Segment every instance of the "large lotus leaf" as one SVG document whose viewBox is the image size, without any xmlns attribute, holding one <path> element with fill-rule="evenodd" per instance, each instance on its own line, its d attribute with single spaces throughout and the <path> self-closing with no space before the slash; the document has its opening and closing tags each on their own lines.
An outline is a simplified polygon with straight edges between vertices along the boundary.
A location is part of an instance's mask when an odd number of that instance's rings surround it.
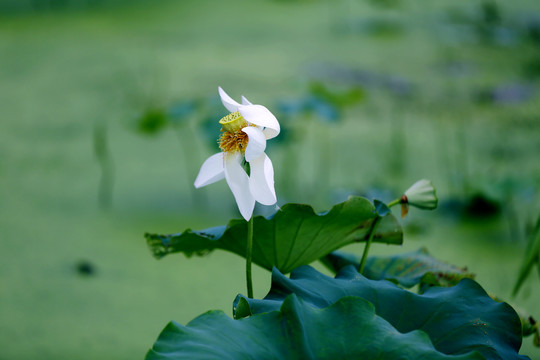
<svg viewBox="0 0 540 360">
<path fill-rule="evenodd" d="M 377 215 L 376 209 L 367 199 L 359 197 L 351 197 L 346 201 L 333 206 L 331 210 L 322 214 L 316 214 L 311 206 L 298 204 L 286 204 L 270 218 L 259 216 L 254 219 L 253 262 L 269 270 L 275 267 L 285 274 L 299 266 L 308 264 L 347 244 L 367 240 L 369 228 Z M 247 222 L 243 220 L 232 220 L 225 226 L 212 228 L 201 231 L 193 231 L 189 229 L 180 234 L 167 235 L 145 234 L 149 246 L 156 257 L 160 258 L 171 253 L 180 252 L 188 256 L 195 255 L 203 255 L 215 249 L 223 249 L 245 257 L 247 230 Z M 373 241 L 390 244 L 402 244 L 402 234 L 400 226 L 391 214 L 383 217 Z"/>
<path fill-rule="evenodd" d="M 402 334 L 417 330 L 421 330 L 426 333 L 437 350 L 448 355 L 464 354 L 477 349 L 486 359 L 528 359 L 518 354 L 521 343 L 521 322 L 515 311 L 507 304 L 493 301 L 475 281 L 466 278 L 454 287 L 433 287 L 421 295 L 403 289 L 388 281 L 370 280 L 359 274 L 353 266 L 344 267 L 335 278 L 328 277 L 305 265 L 293 271 L 288 279 L 275 268 L 272 275 L 272 287 L 268 295 L 262 300 L 248 299 L 242 296 L 236 297 L 234 309 L 236 318 L 275 310 L 279 309 L 284 299 L 291 294 L 295 294 L 306 302 L 320 308 L 324 308 L 347 296 L 358 296 L 372 303 L 375 307 L 376 314 L 386 320 Z"/>
<path fill-rule="evenodd" d="M 533 345 L 540 348 L 540 329 L 539 324 L 532 315 L 517 306 L 515 309 L 520 319 L 522 326 L 522 336 L 524 337 L 533 336 Z M 492 294 L 489 294 L 492 299 L 498 302 L 502 302 L 505 301 Z"/>
<path fill-rule="evenodd" d="M 462 278 L 474 278 L 474 274 L 468 272 L 466 268 L 461 268 L 438 260 L 430 255 L 426 247 L 413 252 L 391 256 L 374 256 L 368 257 L 364 270 L 363 275 L 369 279 L 376 280 L 388 280 L 409 288 L 419 284 L 433 286 L 455 286 Z M 358 267 L 360 260 L 356 255 L 338 251 L 329 254 L 321 260 L 327 267 L 335 273 L 347 265 L 353 265 Z"/>
<path fill-rule="evenodd" d="M 470 351 L 466 354 L 453 356 L 442 354 L 434 348 L 428 336 L 423 331 L 414 331 L 404 334 L 398 331 L 384 319 L 376 315 L 374 306 L 365 300 L 357 297 L 344 297 L 329 307 L 321 309 L 313 307 L 292 294 L 284 300 L 279 311 L 255 315 L 246 319 L 233 320 L 220 311 L 211 311 L 196 318 L 185 327 L 172 321 L 162 332 L 151 350 L 147 354 L 146 360 L 198 359 L 345 359 L 416 360 L 420 359 L 433 360 L 446 359 L 463 360 L 484 359 L 479 353 Z"/>
</svg>

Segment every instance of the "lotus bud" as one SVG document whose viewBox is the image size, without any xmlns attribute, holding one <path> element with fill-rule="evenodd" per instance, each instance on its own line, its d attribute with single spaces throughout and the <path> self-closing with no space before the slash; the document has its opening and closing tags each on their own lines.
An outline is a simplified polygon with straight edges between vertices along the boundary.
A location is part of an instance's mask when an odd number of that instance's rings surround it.
<svg viewBox="0 0 540 360">
<path fill-rule="evenodd" d="M 430 180 L 422 179 L 413 184 L 408 190 L 406 190 L 400 201 L 402 213 L 402 217 L 406 216 L 408 212 L 408 206 L 410 205 L 422 209 L 432 210 L 437 207 L 438 199 L 436 195 L 436 190 Z"/>
</svg>

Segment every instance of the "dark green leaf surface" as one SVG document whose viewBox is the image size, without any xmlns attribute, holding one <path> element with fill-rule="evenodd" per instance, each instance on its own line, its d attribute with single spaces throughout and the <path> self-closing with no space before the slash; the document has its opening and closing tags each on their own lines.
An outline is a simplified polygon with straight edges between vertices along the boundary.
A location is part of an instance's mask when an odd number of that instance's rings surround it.
<svg viewBox="0 0 540 360">
<path fill-rule="evenodd" d="M 477 351 L 455 356 L 451 356 L 440 353 L 433 346 L 428 336 L 423 331 L 414 331 L 404 334 L 400 333 L 385 320 L 375 314 L 374 305 L 358 297 L 345 297 L 325 309 L 314 308 L 292 294 L 284 300 L 279 311 L 255 315 L 246 319 L 234 320 L 219 311 L 212 311 L 202 315 L 185 326 L 172 322 L 165 328 L 152 348 L 147 355 L 146 360 L 199 359 L 323 359 L 435 360 L 444 359 L 463 360 L 484 359 Z"/>
<path fill-rule="evenodd" d="M 287 273 L 299 266 L 308 264 L 348 244 L 367 240 L 367 232 L 377 214 L 375 208 L 367 199 L 360 197 L 351 197 L 346 201 L 332 207 L 330 211 L 323 214 L 316 214 L 311 206 L 298 204 L 286 204 L 271 218 L 254 217 L 253 262 L 269 270 L 276 266 L 282 273 Z M 166 235 L 146 234 L 147 243 L 156 257 L 160 258 L 171 253 L 181 252 L 188 256 L 195 255 L 203 255 L 215 249 L 227 250 L 244 257 L 246 248 L 247 224 L 244 220 L 232 220 L 225 226 L 212 228 L 201 231 L 193 231 L 189 229 L 180 234 Z M 401 244 L 403 235 L 400 227 L 393 215 L 388 215 L 383 218 L 373 241 L 390 244 Z"/>
<path fill-rule="evenodd" d="M 422 248 L 417 251 L 393 256 L 372 256 L 367 259 L 363 275 L 372 280 L 388 280 L 409 288 L 419 284 L 433 286 L 451 286 L 456 285 L 462 278 L 474 278 L 474 274 L 468 272 L 466 268 L 461 268 L 438 260 L 430 255 L 426 248 Z M 355 255 L 337 251 L 335 251 L 321 260 L 327 267 L 335 273 L 345 266 L 350 265 L 358 266 L 360 258 Z"/>
<path fill-rule="evenodd" d="M 435 348 L 442 353 L 450 355 L 464 354 L 477 349 L 486 359 L 528 359 L 518 354 L 521 343 L 521 323 L 515 311 L 507 304 L 493 301 L 477 283 L 470 279 L 463 279 L 458 285 L 449 288 L 433 287 L 421 295 L 416 294 L 398 287 L 390 282 L 370 280 L 360 275 L 353 266 L 344 267 L 335 278 L 328 277 L 305 265 L 293 271 L 289 279 L 277 270 L 273 270 L 271 291 L 263 300 L 247 299 L 239 295 L 235 301 L 235 317 L 240 318 L 253 314 L 257 314 L 279 309 L 284 299 L 291 294 L 295 294 L 306 302 L 320 308 L 324 308 L 347 296 L 358 296 L 373 304 L 377 315 L 386 320 L 402 334 L 420 329 L 428 335 Z"/>
</svg>

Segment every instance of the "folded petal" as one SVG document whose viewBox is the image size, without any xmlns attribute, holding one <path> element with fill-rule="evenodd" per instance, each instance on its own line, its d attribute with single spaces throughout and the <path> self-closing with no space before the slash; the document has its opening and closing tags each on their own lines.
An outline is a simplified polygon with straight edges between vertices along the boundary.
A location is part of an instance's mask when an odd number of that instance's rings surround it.
<svg viewBox="0 0 540 360">
<path fill-rule="evenodd" d="M 243 132 L 247 134 L 249 139 L 247 147 L 246 146 L 245 157 L 246 161 L 250 162 L 255 159 L 259 157 L 264 151 L 266 147 L 266 139 L 264 134 L 262 130 L 256 127 L 249 126 L 242 129 Z"/>
<path fill-rule="evenodd" d="M 260 157 L 250 162 L 250 173 L 249 184 L 250 190 L 256 201 L 264 205 L 274 205 L 277 201 L 274 186 L 274 172 L 272 163 L 269 157 L 264 152 Z"/>
<path fill-rule="evenodd" d="M 229 154 L 225 156 L 225 178 L 234 196 L 240 212 L 247 222 L 251 218 L 255 204 L 255 200 L 250 191 L 249 178 L 248 176 L 240 164 L 243 157 L 233 154 Z"/>
<path fill-rule="evenodd" d="M 220 180 L 224 178 L 225 176 L 224 170 L 223 153 L 220 152 L 209 157 L 202 165 L 198 175 L 194 183 L 194 187 L 199 188 L 211 184 Z"/>
<path fill-rule="evenodd" d="M 222 102 L 225 107 L 228 111 L 233 112 L 238 111 L 238 106 L 239 108 L 240 104 L 234 100 L 220 87 L 218 87 L 218 91 Z"/>
<path fill-rule="evenodd" d="M 252 105 L 252 103 L 246 98 L 242 95 L 241 97 L 242 105 Z"/>
<path fill-rule="evenodd" d="M 243 105 L 238 108 L 238 110 L 244 119 L 250 123 L 260 126 L 266 127 L 263 131 L 267 140 L 275 137 L 279 134 L 280 130 L 280 126 L 278 121 L 274 115 L 265 107 L 261 105 Z"/>
</svg>

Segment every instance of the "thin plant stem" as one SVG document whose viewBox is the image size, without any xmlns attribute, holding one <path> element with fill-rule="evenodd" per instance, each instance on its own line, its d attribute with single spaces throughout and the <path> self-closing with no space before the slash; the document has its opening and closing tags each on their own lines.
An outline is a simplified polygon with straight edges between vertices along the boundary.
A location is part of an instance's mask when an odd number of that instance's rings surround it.
<svg viewBox="0 0 540 360">
<path fill-rule="evenodd" d="M 404 127 L 404 119 L 399 115 L 390 113 L 391 121 L 390 145 L 391 147 L 389 154 L 393 154 L 390 158 L 390 170 L 392 174 L 396 177 L 400 176 L 404 173 L 406 161 L 406 141 Z"/>
<path fill-rule="evenodd" d="M 186 166 L 190 170 L 185 171 L 186 181 L 190 190 L 193 205 L 198 207 L 205 208 L 207 203 L 204 191 L 197 191 L 193 185 L 192 187 L 193 180 L 192 175 L 197 170 L 193 168 L 194 163 L 198 163 L 197 155 L 199 151 L 194 151 L 193 146 L 190 142 L 195 137 L 191 128 L 187 126 L 176 126 L 175 131 L 179 142 Z"/>
<path fill-rule="evenodd" d="M 358 270 L 360 274 L 362 274 L 364 270 L 365 264 L 370 247 L 375 233 L 379 223 L 382 218 L 381 216 L 377 216 L 374 220 L 371 227 L 370 227 L 368 240 L 365 246 L 361 261 Z"/>
<path fill-rule="evenodd" d="M 107 123 L 101 122 L 95 125 L 93 134 L 94 148 L 94 153 L 100 164 L 101 170 L 101 177 L 98 192 L 98 201 L 101 209 L 106 210 L 110 208 L 112 204 L 114 181 L 114 165 L 110 153 L 108 141 Z"/>
<path fill-rule="evenodd" d="M 462 173 L 463 177 L 462 184 L 463 194 L 466 198 L 470 193 L 470 174 L 469 167 L 470 153 L 468 148 L 469 146 L 467 136 L 467 128 L 466 130 L 463 124 L 458 131 L 458 135 L 459 149 L 461 150 L 460 154 L 459 154 L 461 158 L 459 162 L 462 167 Z"/>
<path fill-rule="evenodd" d="M 283 153 L 284 157 L 283 164 L 285 171 L 288 174 L 287 177 L 282 177 L 283 181 L 282 188 L 287 192 L 287 196 L 294 197 L 295 194 L 298 194 L 298 190 L 301 186 L 298 186 L 298 178 L 297 174 L 298 166 L 298 155 L 299 151 L 295 151 L 293 142 L 288 142 L 283 145 L 284 149 Z"/>
<path fill-rule="evenodd" d="M 318 162 L 319 167 L 317 176 L 314 178 L 317 179 L 315 190 L 315 194 L 323 194 L 325 200 L 329 193 L 332 171 L 331 167 L 332 163 L 332 153 L 331 148 L 332 146 L 330 129 L 319 127 L 315 137 L 316 144 L 319 144 L 319 150 L 320 150 Z"/>
<path fill-rule="evenodd" d="M 390 208 L 401 203 L 401 198 L 398 198 L 387 204 L 388 207 Z"/>
<path fill-rule="evenodd" d="M 253 236 L 253 215 L 248 222 L 247 240 L 246 259 L 246 278 L 247 286 L 248 298 L 253 298 L 252 272 L 251 270 L 252 258 Z"/>
</svg>

